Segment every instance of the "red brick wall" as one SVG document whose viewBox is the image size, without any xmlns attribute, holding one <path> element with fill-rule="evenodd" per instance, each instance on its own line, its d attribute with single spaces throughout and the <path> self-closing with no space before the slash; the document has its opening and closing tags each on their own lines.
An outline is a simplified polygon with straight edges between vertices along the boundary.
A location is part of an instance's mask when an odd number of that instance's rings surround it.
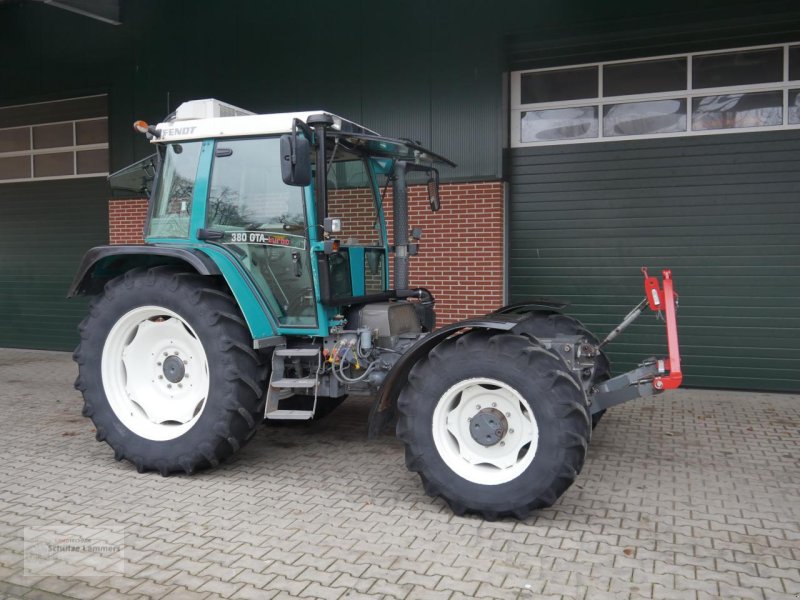
<svg viewBox="0 0 800 600">
<path fill-rule="evenodd" d="M 144 199 L 129 199 L 125 200 L 109 200 L 109 244 L 143 244 L 143 229 L 147 215 L 148 201 Z"/>
<path fill-rule="evenodd" d="M 441 184 L 440 192 L 442 207 L 437 213 L 431 212 L 428 203 L 426 186 L 409 186 L 409 226 L 422 228 L 423 232 L 418 255 L 410 257 L 410 285 L 428 288 L 436 298 L 437 325 L 442 326 L 452 322 L 484 314 L 503 305 L 503 265 L 504 217 L 503 184 L 499 182 Z M 391 244 L 393 240 L 391 190 L 390 185 L 384 207 Z"/>
<path fill-rule="evenodd" d="M 437 317 L 439 326 L 488 312 L 501 306 L 503 299 L 503 229 L 504 219 L 503 186 L 501 182 L 441 184 L 442 210 L 433 214 L 428 207 L 426 186 L 409 186 L 410 215 L 409 221 L 410 227 L 421 227 L 423 231 L 419 254 L 410 258 L 410 281 L 412 286 L 427 287 L 437 297 Z M 113 200 L 109 202 L 110 244 L 141 243 L 147 204 L 145 200 Z M 390 185 L 384 207 L 391 244 L 393 240 L 391 190 Z M 348 229 L 357 229 L 358 225 L 351 217 Z M 332 201 L 330 214 L 335 215 L 336 209 Z M 394 255 L 389 255 L 390 273 Z M 342 217 L 350 212 L 342 208 Z"/>
</svg>

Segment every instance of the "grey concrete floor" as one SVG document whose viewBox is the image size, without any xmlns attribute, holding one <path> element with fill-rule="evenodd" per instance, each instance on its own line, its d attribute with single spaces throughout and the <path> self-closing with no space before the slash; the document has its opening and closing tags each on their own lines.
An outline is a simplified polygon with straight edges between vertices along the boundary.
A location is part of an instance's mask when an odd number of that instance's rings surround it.
<svg viewBox="0 0 800 600">
<path fill-rule="evenodd" d="M 76 370 L 68 354 L 0 349 L 0 597 L 36 599 L 77 598 L 443 598 L 800 598 L 800 395 L 684 390 L 610 410 L 594 434 L 588 460 L 577 483 L 552 507 L 522 521 L 485 522 L 477 518 L 453 516 L 442 502 L 425 496 L 417 477 L 404 469 L 402 446 L 391 437 L 368 443 L 365 438 L 366 401 L 347 402 L 327 419 L 303 427 L 262 427 L 252 442 L 225 466 L 191 477 L 138 474 L 130 464 L 114 462 L 110 447 L 95 441 L 91 422 L 80 415 L 82 400 L 72 386 Z M 120 537 L 112 555 L 87 552 L 63 561 L 37 562 L 32 539 L 42 531 L 86 539 L 112 532 Z"/>
</svg>

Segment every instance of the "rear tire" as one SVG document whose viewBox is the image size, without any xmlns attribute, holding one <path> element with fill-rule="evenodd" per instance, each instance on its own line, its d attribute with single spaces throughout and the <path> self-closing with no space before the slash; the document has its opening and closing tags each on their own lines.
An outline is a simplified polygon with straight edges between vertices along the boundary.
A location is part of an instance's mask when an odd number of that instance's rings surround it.
<svg viewBox="0 0 800 600">
<path fill-rule="evenodd" d="M 574 336 L 578 335 L 586 338 L 593 345 L 599 344 L 598 338 L 593 334 L 578 320 L 567 315 L 551 311 L 534 311 L 529 313 L 529 317 L 514 328 L 514 333 L 524 334 L 539 338 L 552 338 L 559 335 Z M 588 381 L 579 381 L 589 395 L 594 386 L 610 378 L 611 374 L 610 361 L 604 352 L 600 351 L 595 358 L 595 367 L 591 377 Z M 593 429 L 597 425 L 605 413 L 605 409 L 591 415 Z"/>
<path fill-rule="evenodd" d="M 92 300 L 89 316 L 79 326 L 81 341 L 73 356 L 80 369 L 75 386 L 84 394 L 84 414 L 94 422 L 97 441 L 105 441 L 114 449 L 115 459 L 131 461 L 139 471 L 156 470 L 165 475 L 176 472 L 190 473 L 202 468 L 213 467 L 238 450 L 252 437 L 263 413 L 263 393 L 267 370 L 252 345 L 251 335 L 233 298 L 210 278 L 165 267 L 134 269 L 108 283 L 102 295 Z"/>
<path fill-rule="evenodd" d="M 413 367 L 397 402 L 399 416 L 397 435 L 405 445 L 407 468 L 420 474 L 426 494 L 442 497 L 456 514 L 475 512 L 490 520 L 510 516 L 523 519 L 533 510 L 552 505 L 575 480 L 583 465 L 591 432 L 586 396 L 573 377 L 567 374 L 560 358 L 524 336 L 502 333 L 472 332 L 453 340 L 448 340 L 436 347 Z M 488 434 L 495 442 L 472 431 L 479 421 L 491 423 Z M 499 420 L 498 430 L 493 433 L 495 415 Z"/>
</svg>

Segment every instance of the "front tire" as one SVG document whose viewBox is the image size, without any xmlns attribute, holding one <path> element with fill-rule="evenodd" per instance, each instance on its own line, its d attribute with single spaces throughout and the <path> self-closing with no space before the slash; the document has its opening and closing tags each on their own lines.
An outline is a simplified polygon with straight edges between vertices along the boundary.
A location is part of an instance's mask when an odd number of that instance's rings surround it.
<svg viewBox="0 0 800 600">
<path fill-rule="evenodd" d="M 552 339 L 560 335 L 569 336 L 582 336 L 590 343 L 596 347 L 599 343 L 598 338 L 593 334 L 577 319 L 554 311 L 531 311 L 527 318 L 514 328 L 514 333 L 529 335 L 538 338 Z M 576 377 L 589 395 L 593 387 L 600 383 L 609 379 L 611 375 L 611 367 L 610 362 L 605 352 L 599 351 L 594 360 L 594 368 L 590 378 L 586 381 Z M 606 411 L 605 409 L 591 414 L 592 428 L 596 427 Z"/>
<path fill-rule="evenodd" d="M 156 470 L 165 475 L 176 472 L 192 473 L 200 468 L 213 467 L 242 447 L 253 435 L 263 413 L 263 390 L 267 372 L 258 354 L 251 347 L 251 337 L 233 298 L 210 278 L 165 267 L 134 269 L 108 283 L 102 295 L 92 300 L 89 316 L 80 325 L 81 341 L 73 356 L 80 369 L 75 385 L 84 395 L 83 414 L 93 420 L 98 441 L 105 441 L 114 449 L 115 459 L 131 461 L 139 471 Z"/>
<path fill-rule="evenodd" d="M 533 510 L 549 506 L 557 500 L 575 480 L 583 465 L 591 433 L 591 427 L 585 392 L 569 374 L 560 358 L 523 335 L 472 332 L 453 340 L 444 341 L 413 367 L 406 386 L 398 398 L 398 436 L 405 445 L 407 468 L 419 473 L 428 495 L 442 497 L 456 514 L 475 512 L 489 520 L 509 516 L 524 518 Z"/>
</svg>

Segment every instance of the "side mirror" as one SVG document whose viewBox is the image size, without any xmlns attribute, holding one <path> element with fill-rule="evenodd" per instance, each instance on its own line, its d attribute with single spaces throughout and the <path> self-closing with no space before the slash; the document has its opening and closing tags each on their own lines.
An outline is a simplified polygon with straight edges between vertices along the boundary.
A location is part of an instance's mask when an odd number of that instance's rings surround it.
<svg viewBox="0 0 800 600">
<path fill-rule="evenodd" d="M 303 137 L 299 137 L 294 133 L 282 135 L 280 139 L 280 147 L 281 171 L 283 182 L 292 186 L 306 186 L 310 184 L 311 180 L 310 147 L 309 141 Z"/>
<path fill-rule="evenodd" d="M 428 199 L 431 211 L 435 212 L 441 209 L 439 183 L 439 174 L 437 169 L 431 169 L 429 178 L 427 182 Z"/>
</svg>

